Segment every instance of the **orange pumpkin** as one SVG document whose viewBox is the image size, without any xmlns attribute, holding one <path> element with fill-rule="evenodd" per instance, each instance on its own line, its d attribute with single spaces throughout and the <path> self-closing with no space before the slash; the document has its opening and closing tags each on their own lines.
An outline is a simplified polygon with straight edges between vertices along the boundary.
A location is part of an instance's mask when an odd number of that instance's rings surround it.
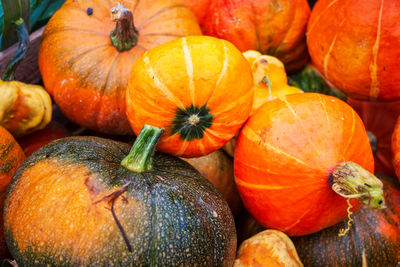
<svg viewBox="0 0 400 267">
<path fill-rule="evenodd" d="M 139 1 L 73 0 L 67 0 L 60 10 L 55 13 L 48 23 L 43 34 L 39 55 L 39 66 L 45 86 L 57 104 L 68 119 L 84 127 L 101 132 L 111 134 L 132 134 L 125 113 L 125 92 L 131 68 L 135 60 L 146 51 L 160 44 L 182 36 L 191 35 L 200 35 L 201 32 L 195 17 L 179 0 L 143 0 Z"/>
<path fill-rule="evenodd" d="M 133 66 L 127 89 L 127 117 L 135 133 L 139 133 L 144 124 L 149 124 L 159 127 L 163 127 L 166 131 L 159 143 L 158 149 L 163 152 L 182 157 L 196 157 L 206 155 L 222 147 L 227 141 L 233 137 L 250 114 L 253 101 L 254 90 L 252 90 L 253 80 L 250 66 L 239 50 L 230 43 L 224 40 L 206 36 L 191 36 L 177 39 L 152 49 L 139 58 Z"/>
<path fill-rule="evenodd" d="M 400 58 L 400 22 L 399 18 L 400 8 L 400 1 L 365 0 L 319 0 L 315 5 L 312 11 L 308 25 L 307 34 L 307 42 L 310 55 L 315 65 L 322 74 L 337 87 L 353 98 L 387 100 L 400 99 L 400 67 L 396 59 Z"/>
<path fill-rule="evenodd" d="M 240 245 L 234 265 L 234 267 L 257 266 L 263 266 L 276 267 L 283 266 L 302 267 L 303 265 L 300 260 L 295 247 L 293 243 L 287 235 L 282 232 L 275 230 L 269 229 L 258 233 L 246 240 Z"/>
<path fill-rule="evenodd" d="M 352 108 L 344 102 L 333 97 L 315 93 L 304 93 L 285 96 L 268 102 L 249 118 L 240 132 L 235 152 L 234 163 L 235 180 L 244 204 L 251 214 L 262 226 L 282 231 L 290 235 L 306 235 L 330 226 L 346 218 L 348 205 L 353 205 L 352 212 L 361 206 L 355 198 L 371 207 L 381 208 L 384 202 L 382 188 L 382 182 L 371 174 L 374 170 L 373 156 L 367 135 L 362 121 Z"/>
<path fill-rule="evenodd" d="M 190 164 L 196 169 L 215 186 L 218 190 L 223 196 L 228 203 L 231 210 L 234 216 L 237 216 L 241 211 L 243 207 L 239 194 L 234 181 L 233 168 L 233 162 L 231 158 L 222 150 L 218 150 L 205 156 L 194 158 L 181 158 Z"/>
<path fill-rule="evenodd" d="M 293 71 L 298 70 L 305 65 L 308 59 L 305 31 L 310 12 L 310 10 L 307 0 L 296 0 L 292 1 L 286 0 L 277 1 L 273 0 L 215 0 L 210 3 L 207 14 L 200 23 L 204 34 L 228 40 L 238 47 L 241 51 L 252 50 L 258 50 L 264 54 L 272 55 L 280 59 L 285 64 L 287 71 Z"/>
<path fill-rule="evenodd" d="M 11 134 L 4 128 L 0 125 L 0 210 L 1 214 L 3 213 L 4 197 L 5 199 L 6 190 L 12 176 L 21 163 L 24 161 L 25 157 L 24 153 L 22 149 Z M 3 223 L 3 215 L 0 218 L 0 258 L 2 259 L 8 256 L 9 254 L 6 243 L 4 238 Z"/>
</svg>

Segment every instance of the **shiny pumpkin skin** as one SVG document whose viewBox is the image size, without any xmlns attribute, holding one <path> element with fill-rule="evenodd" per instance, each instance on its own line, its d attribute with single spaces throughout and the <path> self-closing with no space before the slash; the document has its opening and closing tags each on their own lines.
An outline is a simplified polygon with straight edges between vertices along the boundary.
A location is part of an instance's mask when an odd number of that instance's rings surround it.
<svg viewBox="0 0 400 267">
<path fill-rule="evenodd" d="M 315 5 L 312 11 L 308 25 L 307 34 L 307 44 L 310 55 L 315 65 L 322 74 L 337 87 L 352 97 L 358 99 L 371 100 L 375 99 L 382 100 L 391 100 L 400 99 L 400 67 L 394 59 L 400 58 L 400 30 L 400 23 L 398 16 L 400 9 L 400 1 L 371 0 L 367 1 L 359 0 L 320 0 Z"/>
<path fill-rule="evenodd" d="M 4 127 L 0 126 L 0 207 L 0 211 L 3 212 L 4 199 L 5 197 L 7 187 L 10 181 L 12 176 L 21 163 L 25 160 L 25 156 L 23 150 L 13 137 Z M 0 220 L 0 258 L 4 258 L 9 255 L 8 249 L 4 238 L 3 223 L 3 218 L 1 215 Z"/>
<path fill-rule="evenodd" d="M 224 40 L 207 36 L 190 36 L 177 39 L 161 45 L 147 52 L 134 63 L 127 89 L 127 116 L 133 130 L 137 135 L 145 124 L 149 124 L 159 127 L 163 127 L 166 131 L 158 144 L 157 149 L 162 152 L 183 157 L 197 157 L 206 155 L 222 147 L 227 141 L 233 137 L 248 117 L 251 111 L 254 93 L 252 72 L 250 66 L 239 50 L 230 43 Z M 192 127 L 187 117 L 193 115 L 198 117 L 199 123 Z"/>
<path fill-rule="evenodd" d="M 68 119 L 84 127 L 107 134 L 133 134 L 125 115 L 125 92 L 131 68 L 135 60 L 148 50 L 160 44 L 182 36 L 191 35 L 200 35 L 201 32 L 195 17 L 179 0 L 138 0 L 134 1 L 78 0 L 67 0 L 63 6 L 52 17 L 45 28 L 39 53 L 39 66 L 46 89 Z M 134 23 L 138 30 L 138 37 L 137 44 L 128 51 L 119 52 L 111 43 L 110 34 L 115 27 L 115 23 L 110 20 L 110 10 L 110 9 L 120 3 L 132 11 Z M 92 16 L 87 13 L 88 7 L 93 9 Z"/>
<path fill-rule="evenodd" d="M 293 236 L 306 235 L 320 230 L 343 220 L 347 217 L 347 204 L 345 199 L 334 192 L 328 182 L 328 177 L 330 173 L 337 164 L 344 161 L 351 161 L 357 163 L 373 174 L 374 166 L 372 153 L 367 135 L 361 120 L 354 110 L 344 102 L 333 97 L 315 93 L 304 93 L 285 96 L 268 102 L 249 118 L 243 127 L 239 135 L 235 151 L 234 162 L 235 181 L 245 206 L 258 222 L 265 227 L 282 231 Z M 355 210 L 360 206 L 357 200 L 350 200 Z"/>
<path fill-rule="evenodd" d="M 289 72 L 298 70 L 308 62 L 308 57 L 305 32 L 310 13 L 310 9 L 307 0 L 293 0 L 295 1 L 283 0 L 278 1 L 272 0 L 214 0 L 210 4 L 207 14 L 200 23 L 204 34 L 228 40 L 238 47 L 242 52 L 248 50 L 257 50 L 263 54 L 267 54 L 278 58 L 284 63 L 286 68 Z"/>
<path fill-rule="evenodd" d="M 18 170 L 9 186 L 4 213 L 7 244 L 20 267 L 34 263 L 38 265 L 64 266 L 145 265 L 176 266 L 186 264 L 190 266 L 199 265 L 232 266 L 236 250 L 236 233 L 232 215 L 227 204 L 217 190 L 193 168 L 183 161 L 168 155 L 156 152 L 153 159 L 154 171 L 142 173 L 135 173 L 121 166 L 120 162 L 129 151 L 130 146 L 115 141 L 94 137 L 67 137 L 50 143 L 32 154 Z M 132 249 L 131 253 L 112 214 L 112 208 Z"/>
<path fill-rule="evenodd" d="M 347 102 L 355 109 L 362 119 L 367 131 L 371 132 L 376 139 L 376 151 L 374 151 L 375 167 L 375 171 L 383 173 L 388 175 L 395 176 L 395 171 L 393 163 L 392 142 L 392 136 L 396 123 L 397 119 L 400 114 L 400 101 L 386 102 L 364 101 L 348 98 Z"/>
<path fill-rule="evenodd" d="M 234 181 L 233 166 L 233 160 L 222 149 L 216 151 L 205 156 L 194 158 L 181 158 L 193 166 L 197 170 L 214 185 L 223 196 L 229 205 L 233 214 L 235 217 L 240 213 L 243 208 L 242 202 Z"/>
<path fill-rule="evenodd" d="M 340 237 L 337 236 L 339 230 L 346 227 L 347 221 L 341 222 L 329 228 L 308 236 L 292 238 L 300 258 L 305 266 L 373 266 L 397 266 L 400 259 L 400 186 L 394 178 L 383 175 L 377 175 L 384 182 L 385 201 L 387 209 L 377 210 L 368 209 L 363 207 L 358 211 L 352 215 L 354 222 L 347 235 Z"/>
</svg>

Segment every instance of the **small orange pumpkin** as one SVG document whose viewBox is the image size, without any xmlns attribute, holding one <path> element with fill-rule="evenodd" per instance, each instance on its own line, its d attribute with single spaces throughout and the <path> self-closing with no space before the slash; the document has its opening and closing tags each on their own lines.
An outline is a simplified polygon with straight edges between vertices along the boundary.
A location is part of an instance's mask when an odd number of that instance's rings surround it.
<svg viewBox="0 0 400 267">
<path fill-rule="evenodd" d="M 191 35 L 200 35 L 201 31 L 194 15 L 178 0 L 142 0 L 138 1 L 114 0 L 67 0 L 62 7 L 52 17 L 45 28 L 39 53 L 39 65 L 45 87 L 52 96 L 56 103 L 69 120 L 84 127 L 107 134 L 133 134 L 125 115 L 125 91 L 131 69 L 134 61 L 146 51 L 160 44 L 182 36 Z"/>
<path fill-rule="evenodd" d="M 295 247 L 292 241 L 285 233 L 275 230 L 269 229 L 258 233 L 244 241 L 240 246 L 238 250 L 237 257 L 234 263 L 234 267 L 257 266 L 262 266 L 277 267 L 281 266 L 302 267 L 303 265 L 298 255 Z"/>
<path fill-rule="evenodd" d="M 243 55 L 247 60 L 250 63 L 253 75 L 254 85 L 254 100 L 251 114 L 253 113 L 265 103 L 268 101 L 287 95 L 297 93 L 302 93 L 303 91 L 296 87 L 288 85 L 288 81 L 284 65 L 280 60 L 275 57 L 267 55 L 263 55 L 259 52 L 254 50 L 249 50 L 243 53 Z M 225 144 L 223 148 L 229 155 L 233 157 L 236 143 L 236 136 Z"/>
<path fill-rule="evenodd" d="M 25 160 L 25 156 L 23 150 L 10 133 L 4 128 L 0 125 L 0 210 L 1 214 L 3 213 L 4 197 L 5 199 L 6 190 L 12 176 L 21 163 Z M 3 215 L 0 218 L 0 258 L 4 258 L 9 255 L 6 243 L 4 238 L 3 223 Z"/>
<path fill-rule="evenodd" d="M 233 137 L 250 114 L 254 96 L 252 72 L 250 66 L 239 50 L 228 41 L 208 36 L 190 36 L 177 39 L 152 49 L 139 58 L 133 66 L 127 89 L 127 117 L 135 133 L 139 133 L 144 124 L 149 124 L 159 127 L 163 127 L 166 131 L 159 143 L 158 149 L 163 152 L 182 157 L 196 157 L 206 155 L 222 147 L 227 141 Z"/>
</svg>

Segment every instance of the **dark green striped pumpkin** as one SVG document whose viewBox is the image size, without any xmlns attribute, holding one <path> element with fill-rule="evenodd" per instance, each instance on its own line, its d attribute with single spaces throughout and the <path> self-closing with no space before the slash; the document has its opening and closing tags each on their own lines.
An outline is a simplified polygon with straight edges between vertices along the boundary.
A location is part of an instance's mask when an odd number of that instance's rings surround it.
<svg viewBox="0 0 400 267">
<path fill-rule="evenodd" d="M 37 265 L 68 266 L 232 266 L 236 250 L 236 232 L 232 215 L 228 206 L 216 189 L 192 167 L 180 159 L 157 152 L 152 156 L 161 131 L 150 127 L 142 132 L 130 152 L 128 145 L 96 137 L 69 137 L 52 142 L 31 155 L 16 173 L 10 184 L 5 203 L 5 230 L 7 243 L 19 266 Z"/>
</svg>

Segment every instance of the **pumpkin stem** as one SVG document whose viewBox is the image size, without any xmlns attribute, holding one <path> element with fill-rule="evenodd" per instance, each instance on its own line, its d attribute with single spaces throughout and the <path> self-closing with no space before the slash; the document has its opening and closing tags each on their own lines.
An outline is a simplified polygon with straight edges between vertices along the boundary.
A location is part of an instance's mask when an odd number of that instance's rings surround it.
<svg viewBox="0 0 400 267">
<path fill-rule="evenodd" d="M 385 201 L 383 195 L 383 184 L 378 178 L 359 165 L 353 162 L 343 162 L 338 164 L 329 176 L 329 182 L 335 192 L 343 197 L 348 199 L 355 198 L 361 203 L 365 205 L 369 208 L 380 209 L 385 208 Z"/>
<path fill-rule="evenodd" d="M 18 40 L 19 42 L 18 47 L 16 51 L 12 57 L 8 62 L 3 73 L 2 78 L 3 81 L 10 81 L 14 79 L 14 74 L 19 64 L 22 60 L 28 50 L 29 46 L 29 34 L 24 21 L 22 18 L 21 18 L 14 22 L 16 26 Z"/>
<path fill-rule="evenodd" d="M 138 172 L 144 172 L 153 170 L 153 165 L 152 158 L 154 154 L 157 144 L 161 136 L 164 133 L 164 129 L 148 125 L 144 125 L 141 131 L 135 141 L 128 155 L 121 161 L 121 165 L 133 171 Z"/>
<path fill-rule="evenodd" d="M 112 45 L 120 52 L 127 50 L 129 50 L 137 44 L 138 35 L 138 31 L 134 25 L 133 15 L 132 11 L 125 7 L 119 4 L 115 7 L 111 8 L 111 21 L 116 22 L 116 26 L 110 35 Z"/>
</svg>

